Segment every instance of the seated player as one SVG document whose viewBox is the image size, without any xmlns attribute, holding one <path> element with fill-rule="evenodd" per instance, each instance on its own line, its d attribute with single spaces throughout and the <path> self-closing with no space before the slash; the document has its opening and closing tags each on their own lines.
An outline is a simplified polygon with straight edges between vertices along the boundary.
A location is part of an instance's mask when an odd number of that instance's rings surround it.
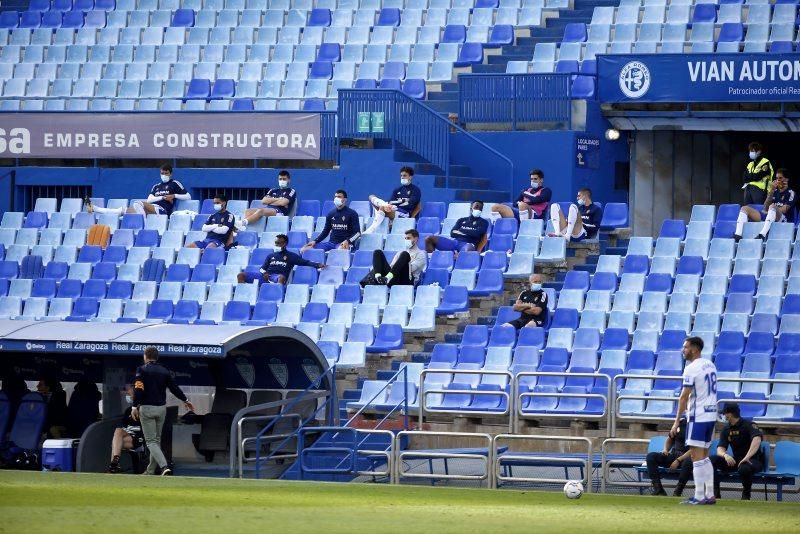
<svg viewBox="0 0 800 534">
<path fill-rule="evenodd" d="M 262 282 L 281 284 L 285 285 L 294 266 L 311 266 L 321 270 L 327 267 L 323 264 L 306 260 L 296 253 L 286 250 L 288 242 L 288 237 L 283 234 L 279 234 L 275 237 L 273 253 L 267 256 L 263 264 L 258 273 L 248 272 L 240 272 L 237 277 L 239 283 L 251 283 L 255 281 Z"/>
<path fill-rule="evenodd" d="M 719 473 L 726 473 L 737 472 L 741 480 L 743 489 L 741 499 L 750 501 L 753 478 L 754 474 L 764 471 L 765 463 L 761 448 L 763 434 L 756 424 L 749 420 L 741 417 L 739 405 L 733 404 L 726 404 L 722 411 L 724 417 L 727 422 L 721 433 L 716 452 L 710 459 L 714 469 L 714 490 L 715 498 L 720 498 L 720 480 Z M 727 453 L 729 445 L 733 452 L 732 456 Z"/>
<path fill-rule="evenodd" d="M 429 236 L 426 240 L 426 248 L 427 252 L 431 253 L 435 250 L 440 250 L 461 252 L 466 251 L 475 251 L 488 232 L 489 224 L 487 220 L 481 217 L 484 202 L 476 201 L 471 205 L 471 215 L 457 220 L 450 233 L 450 238 L 435 235 Z"/>
<path fill-rule="evenodd" d="M 549 312 L 548 307 L 548 297 L 542 288 L 542 277 L 538 274 L 531 274 L 529 278 L 530 288 L 521 292 L 513 306 L 513 310 L 521 313 L 520 317 L 504 324 L 504 326 L 512 326 L 516 329 L 532 327 L 542 327 L 546 326 Z"/>
<path fill-rule="evenodd" d="M 544 186 L 544 174 L 542 170 L 538 169 L 533 169 L 530 173 L 530 187 L 523 190 L 517 200 L 517 208 L 512 208 L 503 204 L 495 204 L 492 208 L 493 216 L 497 215 L 502 218 L 516 218 L 521 221 L 527 219 L 543 219 L 552 196 L 552 192 L 550 188 Z"/>
<path fill-rule="evenodd" d="M 142 215 L 157 214 L 170 216 L 173 212 L 176 200 L 190 200 L 191 196 L 181 183 L 173 178 L 173 169 L 171 165 L 167 164 L 161 166 L 161 182 L 153 186 L 146 201 L 134 200 L 133 207 L 107 208 L 94 206 L 89 198 L 85 199 L 87 213 L 115 213 L 121 216 L 127 213 L 137 213 Z"/>
<path fill-rule="evenodd" d="M 131 413 L 131 407 L 133 400 L 133 388 L 128 386 L 126 394 L 126 400 L 128 407 L 124 413 L 123 426 L 116 428 L 113 435 L 112 442 L 111 460 L 107 470 L 108 473 L 121 473 L 122 470 L 119 464 L 121 456 L 122 450 L 135 450 L 144 447 L 144 435 L 139 421 L 132 418 Z"/>
<path fill-rule="evenodd" d="M 400 285 L 417 285 L 427 265 L 427 253 L 418 248 L 419 233 L 413 229 L 405 231 L 405 250 L 396 253 L 391 263 L 388 263 L 382 250 L 376 249 L 373 253 L 373 267 L 369 274 L 362 280 L 361 285 L 385 285 L 389 286 Z"/>
<path fill-rule="evenodd" d="M 666 493 L 661 482 L 659 467 L 664 467 L 675 471 L 679 470 L 679 477 L 672 496 L 681 496 L 686 484 L 692 475 L 693 467 L 688 447 L 686 443 L 686 417 L 681 417 L 678 430 L 674 436 L 667 436 L 662 452 L 649 452 L 646 457 L 646 464 L 652 487 L 651 495 L 666 496 Z"/>
<path fill-rule="evenodd" d="M 556 232 L 547 234 L 551 237 L 563 237 L 568 241 L 578 242 L 583 240 L 596 238 L 599 230 L 602 217 L 602 209 L 593 203 L 591 189 L 583 188 L 578 191 L 577 206 L 573 204 L 569 206 L 569 212 L 566 219 L 558 203 L 553 203 L 550 207 L 551 222 Z"/>
<path fill-rule="evenodd" d="M 766 238 L 773 222 L 794 222 L 794 210 L 796 199 L 794 191 L 788 188 L 789 181 L 786 169 L 778 169 L 775 174 L 775 179 L 773 183 L 774 189 L 765 202 L 763 208 L 765 215 L 763 228 L 756 237 L 762 240 Z M 742 237 L 744 223 L 748 221 L 761 222 L 763 213 L 749 206 L 743 206 L 738 216 L 734 238 L 738 242 Z"/>
<path fill-rule="evenodd" d="M 278 215 L 288 216 L 292 209 L 296 200 L 296 191 L 290 187 L 290 173 L 285 170 L 281 170 L 278 175 L 278 187 L 270 189 L 261 201 L 264 207 L 260 208 L 253 208 L 245 210 L 245 217 L 240 221 L 242 229 L 248 225 L 256 222 L 260 219 Z"/>
<path fill-rule="evenodd" d="M 347 206 L 348 197 L 346 191 L 340 190 L 335 192 L 334 202 L 335 208 L 326 215 L 325 225 L 322 231 L 315 239 L 310 241 L 301 249 L 301 253 L 310 248 L 315 248 L 327 251 L 338 248 L 346 250 L 350 250 L 361 236 L 359 215 L 355 211 Z M 330 241 L 325 240 L 330 234 Z"/>
<path fill-rule="evenodd" d="M 401 185 L 393 191 L 388 201 L 383 200 L 374 195 L 369 195 L 369 200 L 374 209 L 374 215 L 372 224 L 366 229 L 364 233 L 372 233 L 377 229 L 384 219 L 388 217 L 390 221 L 394 221 L 395 217 L 406 218 L 412 216 L 419 205 L 421 198 L 421 192 L 419 188 L 412 183 L 414 172 L 411 167 L 405 166 L 400 169 L 400 181 Z"/>
<path fill-rule="evenodd" d="M 227 198 L 224 194 L 219 194 L 214 197 L 214 208 L 215 212 L 209 216 L 206 222 L 202 227 L 202 231 L 207 232 L 206 238 L 201 241 L 196 241 L 187 245 L 187 248 L 202 248 L 200 249 L 225 247 L 235 227 L 235 216 L 227 211 Z"/>
</svg>

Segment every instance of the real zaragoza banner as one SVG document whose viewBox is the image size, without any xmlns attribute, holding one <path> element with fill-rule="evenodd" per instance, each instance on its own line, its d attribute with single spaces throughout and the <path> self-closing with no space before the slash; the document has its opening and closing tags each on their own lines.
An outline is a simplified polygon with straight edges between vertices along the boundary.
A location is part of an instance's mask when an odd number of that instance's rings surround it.
<svg viewBox="0 0 800 534">
<path fill-rule="evenodd" d="M 321 138 L 320 129 L 320 115 L 314 113 L 86 113 L 9 112 L 0 114 L 0 157 L 30 158 L 149 159 L 191 158 L 196 159 L 285 159 L 296 160 L 319 159 Z"/>
<path fill-rule="evenodd" d="M 610 103 L 621 102 L 640 103 L 672 102 L 800 102 L 800 54 L 741 54 L 659 54 L 637 55 L 602 55 L 597 57 L 599 96 L 601 102 Z"/>
</svg>

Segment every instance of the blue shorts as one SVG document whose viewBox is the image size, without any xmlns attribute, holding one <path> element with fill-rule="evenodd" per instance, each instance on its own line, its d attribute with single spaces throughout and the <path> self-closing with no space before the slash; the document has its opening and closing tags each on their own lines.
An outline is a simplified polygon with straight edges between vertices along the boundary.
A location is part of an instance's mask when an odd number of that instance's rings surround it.
<svg viewBox="0 0 800 534">
<path fill-rule="evenodd" d="M 340 243 L 333 243 L 330 241 L 322 241 L 324 242 L 319 242 L 314 245 L 313 249 L 320 249 L 326 251 L 333 250 L 339 248 Z"/>
<path fill-rule="evenodd" d="M 217 247 L 224 247 L 225 244 L 221 241 L 209 238 L 207 238 L 201 241 L 195 241 L 194 243 L 197 248 L 204 249 L 208 247 L 209 245 L 213 244 Z"/>
<path fill-rule="evenodd" d="M 441 236 L 438 239 L 436 249 L 444 251 L 456 251 L 460 252 L 471 251 L 475 251 L 476 247 L 471 243 Z"/>
<path fill-rule="evenodd" d="M 580 242 L 584 241 L 589 238 L 588 237 L 585 231 L 586 230 L 582 230 L 580 234 L 577 236 L 572 236 L 570 240 L 572 241 L 570 242 Z"/>
<path fill-rule="evenodd" d="M 687 427 L 687 436 L 686 445 L 692 447 L 709 448 L 711 443 L 715 426 L 715 421 L 701 422 L 693 421 L 689 420 Z"/>
</svg>

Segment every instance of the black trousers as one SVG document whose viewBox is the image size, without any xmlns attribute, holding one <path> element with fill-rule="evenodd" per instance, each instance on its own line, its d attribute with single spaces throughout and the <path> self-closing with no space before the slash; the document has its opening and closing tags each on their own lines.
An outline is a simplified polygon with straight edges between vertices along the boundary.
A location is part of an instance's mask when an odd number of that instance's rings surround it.
<svg viewBox="0 0 800 534">
<path fill-rule="evenodd" d="M 728 473 L 737 472 L 741 478 L 743 489 L 743 496 L 750 496 L 752 485 L 753 474 L 763 471 L 763 465 L 759 460 L 752 458 L 749 463 L 745 463 L 740 465 L 729 466 L 722 456 L 713 455 L 709 458 L 714 468 L 714 493 L 718 496 L 720 492 L 720 478 L 718 473 Z"/>
<path fill-rule="evenodd" d="M 392 280 L 388 284 L 390 287 L 396 285 L 413 285 L 413 281 L 410 276 L 410 270 L 409 266 L 411 259 L 409 253 L 405 251 L 401 252 L 397 260 L 393 266 L 388 262 L 384 254 L 380 249 L 373 252 L 373 266 L 372 270 L 362 282 L 362 285 L 367 285 L 374 279 L 374 275 L 377 274 L 384 276 L 391 272 L 393 276 Z"/>
<path fill-rule="evenodd" d="M 767 192 L 763 189 L 756 187 L 752 185 L 748 185 L 744 190 L 744 198 L 743 203 L 744 205 L 753 204 L 759 204 L 763 205 L 767 197 Z"/>
<path fill-rule="evenodd" d="M 646 463 L 648 474 L 653 484 L 660 484 L 661 480 L 660 476 L 659 467 L 669 468 L 672 463 L 677 459 L 679 455 L 672 453 L 666 455 L 660 452 L 650 452 L 646 457 Z M 687 458 L 681 462 L 678 470 L 679 474 L 678 481 L 680 485 L 684 486 L 692 476 L 693 465 L 691 459 Z"/>
</svg>

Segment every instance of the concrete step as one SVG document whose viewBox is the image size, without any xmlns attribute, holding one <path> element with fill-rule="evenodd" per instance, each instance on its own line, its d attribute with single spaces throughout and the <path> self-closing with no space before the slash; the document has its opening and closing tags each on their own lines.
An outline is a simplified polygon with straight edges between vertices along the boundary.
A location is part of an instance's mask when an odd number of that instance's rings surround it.
<svg viewBox="0 0 800 534">
<path fill-rule="evenodd" d="M 449 113 L 457 114 L 459 107 L 458 99 L 453 100 L 434 100 L 428 101 L 428 106 L 434 110 L 438 112 Z"/>
<path fill-rule="evenodd" d="M 445 176 L 437 176 L 434 182 L 435 187 L 447 187 L 459 189 L 484 189 L 490 187 L 490 180 L 485 178 L 480 178 L 457 176 L 450 175 L 449 182 Z M 451 173 L 455 172 L 451 167 Z"/>
<path fill-rule="evenodd" d="M 432 102 L 446 100 L 453 100 L 458 101 L 458 97 L 459 95 L 458 91 L 443 91 L 439 92 L 434 92 L 428 93 L 428 105 L 431 105 Z"/>
<path fill-rule="evenodd" d="M 448 92 L 455 92 L 457 93 L 459 89 L 459 86 L 457 82 L 446 82 L 441 84 L 441 91 Z"/>
<path fill-rule="evenodd" d="M 465 189 L 463 190 L 457 190 L 455 196 L 455 201 L 466 202 L 473 202 L 477 200 L 485 202 L 505 202 L 509 200 L 509 191 L 475 190 Z"/>
<path fill-rule="evenodd" d="M 485 64 L 473 66 L 473 72 L 480 74 L 500 74 L 505 73 L 505 63 L 499 63 L 495 64 Z M 505 56 L 492 56 L 502 58 Z"/>
</svg>

